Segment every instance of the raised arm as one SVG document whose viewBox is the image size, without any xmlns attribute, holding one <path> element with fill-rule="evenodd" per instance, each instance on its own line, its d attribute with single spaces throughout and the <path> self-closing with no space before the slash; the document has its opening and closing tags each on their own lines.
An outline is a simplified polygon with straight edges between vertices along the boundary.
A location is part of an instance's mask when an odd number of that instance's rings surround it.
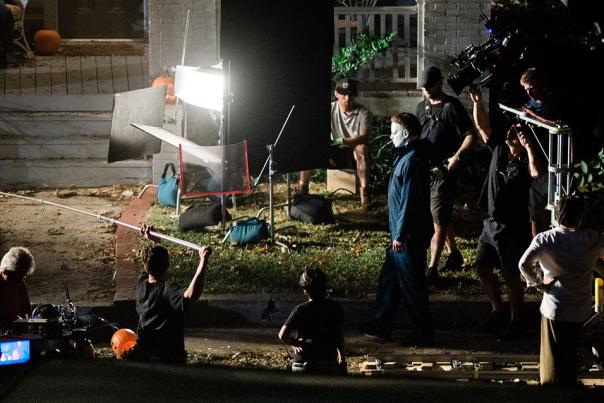
<svg viewBox="0 0 604 403">
<path fill-rule="evenodd" d="M 489 139 L 491 135 L 491 129 L 487 111 L 484 105 L 482 95 L 480 89 L 475 88 L 470 90 L 470 97 L 473 103 L 473 118 L 474 122 L 483 141 L 486 143 Z"/>
<path fill-rule="evenodd" d="M 190 283 L 183 296 L 183 298 L 187 299 L 191 301 L 196 301 L 200 297 L 204 287 L 205 283 L 205 276 L 208 259 L 211 254 L 211 248 L 204 246 L 199 252 L 200 260 L 199 264 L 195 273 Z"/>
<path fill-rule="evenodd" d="M 529 140 L 525 133 L 521 129 L 518 132 L 518 137 L 521 144 L 527 151 L 530 174 L 532 178 L 538 178 L 543 175 L 543 168 L 539 160 L 536 156 L 534 148 L 533 142 Z"/>
</svg>

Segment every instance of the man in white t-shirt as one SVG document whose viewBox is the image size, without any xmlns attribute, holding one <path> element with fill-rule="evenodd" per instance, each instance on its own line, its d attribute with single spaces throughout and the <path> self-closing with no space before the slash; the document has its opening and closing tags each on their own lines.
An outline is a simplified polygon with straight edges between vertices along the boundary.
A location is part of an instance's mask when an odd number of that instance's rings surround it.
<svg viewBox="0 0 604 403">
<path fill-rule="evenodd" d="M 528 285 L 536 287 L 544 292 L 540 310 L 542 317 L 541 325 L 540 380 L 541 384 L 575 385 L 577 381 L 576 349 L 581 332 L 583 322 L 590 317 L 592 305 L 592 286 L 593 273 L 601 256 L 604 256 L 604 234 L 588 229 L 579 229 L 585 207 L 580 199 L 572 197 L 561 200 L 556 211 L 556 218 L 559 227 L 537 234 L 519 262 L 519 268 Z"/>
<path fill-rule="evenodd" d="M 337 82 L 334 93 L 336 100 L 331 105 L 331 131 L 332 145 L 351 149 L 356 163 L 357 176 L 359 177 L 361 205 L 368 208 L 370 200 L 368 189 L 370 166 L 369 140 L 371 125 L 371 118 L 367 109 L 354 101 L 358 93 L 356 80 L 344 78 Z M 299 193 L 308 194 L 310 178 L 313 174 L 313 170 L 300 171 Z"/>
</svg>

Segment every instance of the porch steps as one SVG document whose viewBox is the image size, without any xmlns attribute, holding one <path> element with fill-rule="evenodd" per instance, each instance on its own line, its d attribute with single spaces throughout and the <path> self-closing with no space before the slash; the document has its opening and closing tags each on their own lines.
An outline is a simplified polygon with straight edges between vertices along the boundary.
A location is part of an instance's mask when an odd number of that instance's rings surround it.
<svg viewBox="0 0 604 403">
<path fill-rule="evenodd" d="M 89 187 L 122 184 L 149 183 L 152 179 L 152 161 L 127 161 L 109 164 L 107 162 L 111 124 L 112 95 L 100 96 L 62 96 L 44 97 L 8 96 L 0 97 L 0 188 L 8 188 Z"/>
</svg>

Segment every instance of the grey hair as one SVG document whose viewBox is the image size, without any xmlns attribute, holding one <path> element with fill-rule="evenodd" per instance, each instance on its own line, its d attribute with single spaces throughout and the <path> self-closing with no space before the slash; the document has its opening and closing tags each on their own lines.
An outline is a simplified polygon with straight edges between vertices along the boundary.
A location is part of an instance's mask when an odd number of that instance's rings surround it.
<svg viewBox="0 0 604 403">
<path fill-rule="evenodd" d="M 12 247 L 3 257 L 0 263 L 0 273 L 6 271 L 21 273 L 25 276 L 33 274 L 35 270 L 35 261 L 31 252 L 26 247 Z"/>
</svg>

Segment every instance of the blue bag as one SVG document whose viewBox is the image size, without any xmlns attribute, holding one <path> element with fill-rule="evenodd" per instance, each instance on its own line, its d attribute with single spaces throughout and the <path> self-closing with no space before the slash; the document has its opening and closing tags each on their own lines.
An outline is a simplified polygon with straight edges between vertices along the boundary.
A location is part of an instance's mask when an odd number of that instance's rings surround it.
<svg viewBox="0 0 604 403">
<path fill-rule="evenodd" d="M 175 207 L 177 203 L 178 191 L 179 179 L 176 173 L 175 168 L 173 163 L 167 163 L 164 168 L 163 173 L 158 183 L 157 196 L 160 205 L 169 206 Z M 167 171 L 170 166 L 172 171 L 172 175 L 166 178 Z"/>
<path fill-rule="evenodd" d="M 251 243 L 257 243 L 269 237 L 268 228 L 266 222 L 257 218 L 251 218 L 239 222 L 229 230 L 228 236 L 231 242 L 239 245 L 243 245 Z"/>
</svg>

